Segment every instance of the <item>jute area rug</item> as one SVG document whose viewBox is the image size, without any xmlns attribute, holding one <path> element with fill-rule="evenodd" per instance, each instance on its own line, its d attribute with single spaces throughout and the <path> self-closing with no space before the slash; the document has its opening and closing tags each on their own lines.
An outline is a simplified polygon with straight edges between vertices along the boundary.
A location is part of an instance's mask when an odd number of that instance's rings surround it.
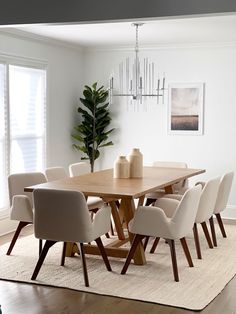
<svg viewBox="0 0 236 314">
<path fill-rule="evenodd" d="M 52 247 L 43 265 L 35 283 L 45 285 L 63 287 L 100 294 L 151 302 L 193 310 L 200 310 L 207 306 L 224 288 L 227 283 L 233 278 L 236 273 L 236 225 L 226 225 L 227 238 L 224 240 L 217 229 L 218 248 L 210 249 L 206 246 L 206 241 L 202 234 L 202 230 L 200 230 L 200 239 L 201 243 L 203 260 L 198 260 L 196 256 L 193 238 L 191 234 L 187 239 L 194 263 L 195 268 L 189 268 L 179 242 L 176 243 L 176 249 L 180 280 L 178 283 L 174 282 L 173 278 L 169 246 L 161 239 L 155 254 L 146 253 L 147 264 L 143 266 L 138 266 L 131 264 L 126 275 L 119 275 L 124 263 L 123 259 L 110 258 L 110 262 L 112 267 L 112 272 L 107 272 L 101 257 L 87 255 L 87 262 L 90 284 L 89 289 L 84 286 L 80 257 L 66 258 L 66 262 L 64 267 L 59 266 L 62 247 L 61 242 Z M 8 244 L 0 247 L 0 279 L 31 283 L 30 278 L 37 261 L 38 255 L 38 241 L 32 236 L 28 236 L 19 239 L 15 246 L 11 256 L 5 256 Z M 150 245 L 147 250 L 149 253 Z M 104 242 L 108 241 L 104 238 Z"/>
</svg>

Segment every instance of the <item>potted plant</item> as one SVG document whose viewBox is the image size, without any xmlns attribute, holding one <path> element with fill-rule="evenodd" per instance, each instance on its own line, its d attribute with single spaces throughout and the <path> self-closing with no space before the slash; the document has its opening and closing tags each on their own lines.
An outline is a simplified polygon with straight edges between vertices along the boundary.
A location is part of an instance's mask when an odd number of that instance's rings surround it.
<svg viewBox="0 0 236 314">
<path fill-rule="evenodd" d="M 80 98 L 81 102 L 85 108 L 79 107 L 78 111 L 82 116 L 82 122 L 74 128 L 74 133 L 72 134 L 72 138 L 79 143 L 77 144 L 73 144 L 73 147 L 87 155 L 86 157 L 82 157 L 81 160 L 89 160 L 91 167 L 91 172 L 95 171 L 94 170 L 94 166 L 95 160 L 99 157 L 100 153 L 99 149 L 103 147 L 113 145 L 113 141 L 108 141 L 109 134 L 114 130 L 114 128 L 107 130 L 111 120 L 110 113 L 108 109 L 109 102 L 107 102 L 108 95 L 108 91 L 102 86 L 97 89 L 97 83 L 95 83 L 90 87 L 86 85 L 83 94 L 84 98 Z"/>
</svg>

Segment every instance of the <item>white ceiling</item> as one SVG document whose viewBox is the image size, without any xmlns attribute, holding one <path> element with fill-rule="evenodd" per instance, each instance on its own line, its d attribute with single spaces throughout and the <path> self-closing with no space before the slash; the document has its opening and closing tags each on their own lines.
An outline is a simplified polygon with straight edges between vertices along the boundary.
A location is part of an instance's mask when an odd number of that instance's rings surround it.
<svg viewBox="0 0 236 314">
<path fill-rule="evenodd" d="M 236 41 L 236 15 L 220 16 L 202 17 L 190 18 L 172 19 L 149 21 L 144 21 L 145 25 L 140 28 L 139 36 L 141 45 L 157 45 L 191 43 L 198 43 L 232 42 Z M 88 47 L 119 46 L 133 46 L 135 42 L 135 28 L 131 26 L 131 22 L 120 22 L 118 23 L 79 24 L 65 25 L 31 25 L 15 27 L 18 30 L 35 34 L 77 45 Z"/>
</svg>

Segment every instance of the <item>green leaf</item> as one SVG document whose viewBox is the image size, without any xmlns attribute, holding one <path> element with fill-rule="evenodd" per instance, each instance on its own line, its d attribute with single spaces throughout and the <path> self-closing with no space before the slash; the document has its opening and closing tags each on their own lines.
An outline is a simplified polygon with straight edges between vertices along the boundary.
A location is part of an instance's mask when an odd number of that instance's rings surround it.
<svg viewBox="0 0 236 314">
<path fill-rule="evenodd" d="M 92 87 L 95 91 L 97 87 L 97 82 L 95 82 L 92 86 Z"/>
<path fill-rule="evenodd" d="M 99 148 L 107 146 L 114 145 L 112 141 L 106 143 L 105 144 L 99 145 Z"/>
<path fill-rule="evenodd" d="M 85 85 L 85 90 L 91 91 L 90 92 L 92 95 L 92 89 L 87 85 Z"/>
<path fill-rule="evenodd" d="M 94 157 L 95 160 L 99 158 L 100 154 L 100 153 L 97 149 L 95 152 L 95 159 Z"/>
<path fill-rule="evenodd" d="M 77 140 L 81 142 L 84 142 L 84 138 L 78 134 L 76 135 L 77 134 L 72 134 L 72 139 L 73 137 L 76 141 Z"/>
<path fill-rule="evenodd" d="M 94 105 L 92 100 L 90 101 L 87 99 L 80 98 L 81 103 L 92 112 L 94 111 Z"/>
</svg>

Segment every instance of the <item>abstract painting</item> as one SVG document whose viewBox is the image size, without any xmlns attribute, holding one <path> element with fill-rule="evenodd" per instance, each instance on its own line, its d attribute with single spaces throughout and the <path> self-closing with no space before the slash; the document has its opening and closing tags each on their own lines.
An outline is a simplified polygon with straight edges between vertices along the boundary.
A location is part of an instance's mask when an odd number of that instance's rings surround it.
<svg viewBox="0 0 236 314">
<path fill-rule="evenodd" d="M 204 87 L 204 83 L 178 83 L 174 84 L 169 84 L 169 93 L 168 116 L 168 133 L 173 134 L 192 134 L 199 135 L 203 134 L 203 104 L 204 96 L 203 98 Z"/>
</svg>

